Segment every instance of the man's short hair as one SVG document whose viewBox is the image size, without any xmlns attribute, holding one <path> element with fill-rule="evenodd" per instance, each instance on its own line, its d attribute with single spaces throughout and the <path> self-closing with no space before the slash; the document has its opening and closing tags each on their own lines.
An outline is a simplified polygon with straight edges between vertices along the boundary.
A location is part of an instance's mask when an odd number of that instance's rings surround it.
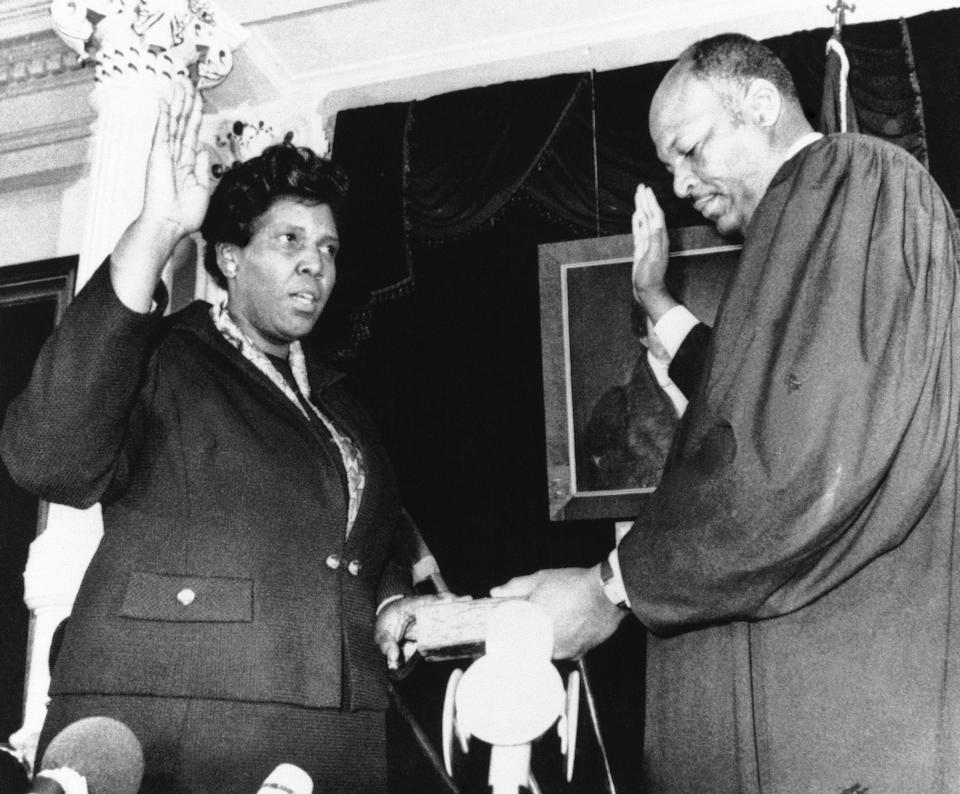
<svg viewBox="0 0 960 794">
<path fill-rule="evenodd" d="M 680 57 L 680 61 L 689 62 L 692 74 L 706 80 L 731 82 L 744 87 L 753 79 L 760 78 L 770 81 L 786 99 L 799 103 L 799 97 L 792 76 L 782 61 L 765 45 L 747 36 L 736 33 L 726 33 L 698 41 L 690 46 Z"/>
</svg>

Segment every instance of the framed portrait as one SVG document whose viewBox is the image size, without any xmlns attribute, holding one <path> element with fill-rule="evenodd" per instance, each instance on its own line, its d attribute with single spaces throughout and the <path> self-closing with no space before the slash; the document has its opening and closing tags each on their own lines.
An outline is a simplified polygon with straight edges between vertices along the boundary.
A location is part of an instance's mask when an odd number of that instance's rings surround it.
<svg viewBox="0 0 960 794">
<path fill-rule="evenodd" d="M 657 346 L 641 307 L 633 300 L 631 278 L 633 240 L 630 234 L 547 244 L 539 247 L 539 266 L 547 480 L 551 521 L 597 518 L 631 519 L 639 512 L 643 501 L 656 487 L 680 413 L 648 362 L 647 351 Z M 726 282 L 739 257 L 740 246 L 720 237 L 712 226 L 671 229 L 667 286 L 701 321 L 712 325 Z"/>
</svg>

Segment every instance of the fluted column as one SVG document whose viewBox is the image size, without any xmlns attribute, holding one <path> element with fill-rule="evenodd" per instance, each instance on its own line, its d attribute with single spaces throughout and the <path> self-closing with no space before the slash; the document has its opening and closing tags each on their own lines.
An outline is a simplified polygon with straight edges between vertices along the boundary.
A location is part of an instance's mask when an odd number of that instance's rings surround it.
<svg viewBox="0 0 960 794">
<path fill-rule="evenodd" d="M 125 227 L 136 217 L 142 205 L 145 169 L 161 97 L 169 97 L 176 81 L 192 80 L 203 90 L 224 80 L 232 67 L 232 52 L 242 41 L 244 32 L 205 0 L 151 0 L 147 2 L 117 2 L 113 0 L 53 0 L 50 13 L 55 31 L 84 60 L 93 58 L 95 67 L 91 103 L 97 113 L 89 150 L 89 191 L 78 267 L 77 288 L 82 286 L 115 245 Z M 78 586 L 103 533 L 99 506 L 83 511 L 50 503 L 45 527 L 31 545 L 24 576 L 25 603 L 32 612 L 23 726 L 8 741 L 31 763 L 46 710 L 49 684 L 48 657 L 51 639 L 58 624 L 70 613 Z"/>
</svg>

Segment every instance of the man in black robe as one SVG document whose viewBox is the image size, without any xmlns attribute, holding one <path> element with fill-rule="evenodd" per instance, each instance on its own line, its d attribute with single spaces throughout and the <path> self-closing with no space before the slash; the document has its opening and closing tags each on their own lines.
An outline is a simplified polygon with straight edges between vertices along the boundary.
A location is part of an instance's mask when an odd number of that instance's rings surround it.
<svg viewBox="0 0 960 794">
<path fill-rule="evenodd" d="M 692 45 L 665 77 L 650 107 L 650 132 L 679 196 L 688 198 L 722 233 L 742 233 L 744 248 L 718 314 L 700 380 L 677 434 L 661 484 L 616 551 L 594 568 L 542 571 L 494 589 L 495 595 L 527 595 L 553 618 L 556 656 L 578 656 L 610 635 L 630 609 L 653 634 L 648 645 L 645 764 L 650 792 L 960 792 L 960 637 L 958 435 L 960 428 L 960 314 L 958 308 L 958 231 L 952 209 L 923 166 L 899 147 L 857 134 L 821 136 L 810 130 L 785 67 L 764 46 L 730 33 Z M 659 206 L 645 193 L 639 221 L 638 266 L 667 253 Z"/>
</svg>

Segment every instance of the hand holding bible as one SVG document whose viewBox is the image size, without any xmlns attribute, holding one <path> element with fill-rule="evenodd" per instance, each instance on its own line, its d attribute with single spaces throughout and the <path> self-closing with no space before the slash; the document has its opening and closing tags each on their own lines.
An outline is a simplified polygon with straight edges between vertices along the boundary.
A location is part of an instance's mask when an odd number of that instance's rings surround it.
<svg viewBox="0 0 960 794">
<path fill-rule="evenodd" d="M 551 619 L 554 639 L 553 658 L 570 659 L 578 658 L 610 637 L 628 612 L 614 605 L 605 595 L 595 568 L 566 568 L 542 570 L 526 576 L 515 577 L 506 583 L 490 590 L 493 597 L 523 597 L 541 607 Z"/>
</svg>

